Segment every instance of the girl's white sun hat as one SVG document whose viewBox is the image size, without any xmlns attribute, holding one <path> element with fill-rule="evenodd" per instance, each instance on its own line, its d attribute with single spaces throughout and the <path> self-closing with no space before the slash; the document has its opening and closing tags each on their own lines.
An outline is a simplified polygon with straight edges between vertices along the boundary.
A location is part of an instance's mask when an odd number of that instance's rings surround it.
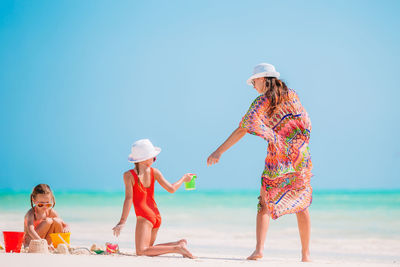
<svg viewBox="0 0 400 267">
<path fill-rule="evenodd" d="M 133 162 L 131 163 L 136 163 L 147 160 L 156 156 L 161 152 L 161 148 L 157 147 L 154 147 L 150 140 L 148 139 L 142 139 L 137 141 L 132 145 L 131 149 L 131 153 L 128 157 L 128 161 Z"/>
<path fill-rule="evenodd" d="M 253 75 L 247 80 L 247 84 L 250 85 L 252 85 L 252 80 L 257 78 L 264 77 L 273 77 L 278 78 L 280 77 L 280 73 L 276 71 L 275 67 L 271 64 L 265 63 L 261 63 L 254 67 Z"/>
</svg>

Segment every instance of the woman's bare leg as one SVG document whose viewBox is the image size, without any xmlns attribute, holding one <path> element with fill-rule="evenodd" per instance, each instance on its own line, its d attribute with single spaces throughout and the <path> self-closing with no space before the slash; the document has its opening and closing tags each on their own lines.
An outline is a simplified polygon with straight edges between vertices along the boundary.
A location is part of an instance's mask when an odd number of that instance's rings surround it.
<svg viewBox="0 0 400 267">
<path fill-rule="evenodd" d="M 302 260 L 303 262 L 307 262 L 311 261 L 310 256 L 309 246 L 310 240 L 311 226 L 311 222 L 308 208 L 303 211 L 296 213 L 298 224 L 299 232 L 301 240 L 302 250 Z"/>
<path fill-rule="evenodd" d="M 156 256 L 165 254 L 170 253 L 177 253 L 189 258 L 194 258 L 194 256 L 189 252 L 185 246 L 181 244 L 175 245 L 162 245 L 152 246 L 151 244 L 152 241 L 154 243 L 155 237 L 154 235 L 152 240 L 152 224 L 148 220 L 144 218 L 139 216 L 137 219 L 135 235 L 136 253 L 139 256 L 143 255 L 150 256 Z M 156 235 L 157 231 L 156 230 L 155 234 Z"/>
<path fill-rule="evenodd" d="M 256 234 L 256 238 L 257 242 L 255 251 L 246 259 L 250 260 L 256 260 L 263 257 L 263 252 L 266 235 L 268 230 L 270 217 L 267 211 L 267 208 L 265 204 L 265 200 L 264 202 L 262 197 L 260 200 L 261 208 L 259 212 L 257 213 Z"/>
</svg>

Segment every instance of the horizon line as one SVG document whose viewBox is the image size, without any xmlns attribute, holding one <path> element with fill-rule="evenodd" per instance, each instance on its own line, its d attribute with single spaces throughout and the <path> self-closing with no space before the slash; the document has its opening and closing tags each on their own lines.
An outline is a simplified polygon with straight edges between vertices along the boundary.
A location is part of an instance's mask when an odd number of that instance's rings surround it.
<svg viewBox="0 0 400 267">
<path fill-rule="evenodd" d="M 317 189 L 313 188 L 313 193 L 377 193 L 400 193 L 400 188 L 356 188 L 358 189 L 350 188 L 339 188 L 331 189 L 325 188 Z M 90 189 L 75 189 L 57 190 L 52 190 L 58 194 L 66 194 L 70 193 L 74 194 L 96 194 L 100 193 L 113 194 L 117 194 L 124 193 L 124 190 L 112 190 L 100 189 L 96 190 Z M 196 194 L 207 193 L 249 193 L 258 192 L 260 189 L 240 189 L 236 188 L 228 189 L 198 189 L 189 192 Z M 0 188 L 0 194 L 30 194 L 32 190 L 22 190 L 12 189 Z M 164 190 L 155 189 L 155 192 L 163 194 L 170 194 Z M 176 191 L 176 193 L 182 193 L 187 191 L 184 189 Z"/>
</svg>

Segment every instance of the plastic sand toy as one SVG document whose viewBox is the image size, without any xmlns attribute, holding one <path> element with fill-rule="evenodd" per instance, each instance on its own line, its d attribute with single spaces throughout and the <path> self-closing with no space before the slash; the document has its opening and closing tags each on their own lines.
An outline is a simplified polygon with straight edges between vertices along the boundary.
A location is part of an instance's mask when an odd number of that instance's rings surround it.
<svg viewBox="0 0 400 267">
<path fill-rule="evenodd" d="M 70 234 L 69 232 L 67 233 L 54 233 L 50 234 L 50 235 L 54 248 L 58 248 L 56 247 L 60 244 L 65 244 L 68 248 L 70 245 Z"/>
<path fill-rule="evenodd" d="M 195 175 L 194 174 L 191 180 L 192 181 L 186 182 L 185 183 L 185 189 L 188 190 L 195 190 L 195 179 L 198 177 Z"/>
<path fill-rule="evenodd" d="M 119 248 L 118 244 L 116 244 L 108 243 L 107 241 L 106 246 L 106 252 L 112 254 L 117 253 L 119 252 Z"/>
<path fill-rule="evenodd" d="M 15 232 L 3 231 L 4 240 L 5 248 L 6 253 L 20 253 L 22 244 L 24 239 L 24 232 Z"/>
</svg>

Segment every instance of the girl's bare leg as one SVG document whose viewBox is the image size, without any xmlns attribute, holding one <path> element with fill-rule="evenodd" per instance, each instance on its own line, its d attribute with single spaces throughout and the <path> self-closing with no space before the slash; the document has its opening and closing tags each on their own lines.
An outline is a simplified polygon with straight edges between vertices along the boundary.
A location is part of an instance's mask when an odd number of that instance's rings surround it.
<svg viewBox="0 0 400 267">
<path fill-rule="evenodd" d="M 182 239 L 175 242 L 162 243 L 160 244 L 155 245 L 155 246 L 176 245 L 183 244 L 187 245 L 187 241 L 186 239 Z M 159 228 L 153 228 L 152 231 L 151 235 L 151 239 L 150 246 L 153 246 L 155 242 Z"/>
<path fill-rule="evenodd" d="M 152 242 L 154 243 L 157 231 L 156 231 L 152 241 L 152 225 L 147 219 L 139 216 L 138 215 L 137 219 L 135 235 L 136 253 L 139 256 L 143 255 L 150 256 L 156 256 L 169 253 L 177 253 L 189 258 L 194 258 L 194 256 L 189 252 L 185 246 L 181 244 L 175 245 L 164 245 L 152 246 L 151 243 Z"/>
<path fill-rule="evenodd" d="M 41 238 L 45 238 L 45 237 L 49 231 L 53 223 L 53 219 L 51 218 L 47 218 L 41 222 L 35 229 L 35 230 L 37 233 Z"/>
<path fill-rule="evenodd" d="M 152 228 L 151 232 L 150 245 L 151 246 L 153 246 L 155 242 L 159 228 Z"/>
<path fill-rule="evenodd" d="M 56 218 L 47 218 L 51 220 L 52 220 L 52 222 L 49 229 L 44 237 L 44 239 L 46 239 L 49 245 L 53 242 L 52 241 L 50 235 L 50 234 L 54 233 L 58 233 L 62 232 L 63 229 L 62 222 L 60 219 Z"/>
<path fill-rule="evenodd" d="M 46 218 L 48 219 L 42 221 L 35 229 L 35 230 L 37 233 L 41 238 L 45 238 L 53 222 L 54 221 L 50 218 Z M 25 239 L 24 244 L 25 247 L 28 247 L 32 238 L 29 234 Z"/>
<path fill-rule="evenodd" d="M 309 212 L 308 208 L 303 211 L 296 213 L 298 224 L 299 232 L 301 240 L 302 250 L 302 260 L 303 262 L 307 262 L 311 261 L 310 256 L 309 245 L 310 241 L 311 223 Z"/>
<path fill-rule="evenodd" d="M 62 227 L 62 222 L 60 219 L 54 218 L 47 218 L 41 222 L 35 229 L 35 230 L 40 237 L 47 240 L 48 244 L 52 243 L 50 236 L 51 232 L 52 233 L 62 232 L 63 226 Z M 29 244 L 32 239 L 29 235 L 25 240 L 24 246 L 29 246 Z"/>
</svg>

